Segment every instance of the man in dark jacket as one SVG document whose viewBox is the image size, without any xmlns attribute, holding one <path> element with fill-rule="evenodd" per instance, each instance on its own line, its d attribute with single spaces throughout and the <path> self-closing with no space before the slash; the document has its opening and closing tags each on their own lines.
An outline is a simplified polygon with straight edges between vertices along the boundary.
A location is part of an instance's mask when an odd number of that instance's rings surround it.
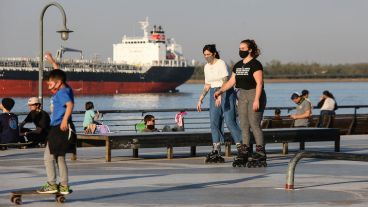
<svg viewBox="0 0 368 207">
<path fill-rule="evenodd" d="M 22 123 L 20 123 L 20 131 L 21 131 L 20 135 L 24 137 L 26 142 L 32 142 L 33 147 L 34 146 L 44 146 L 46 142 L 46 139 L 47 135 L 50 125 L 50 118 L 49 114 L 41 109 L 41 104 L 38 98 L 36 97 L 31 97 L 28 101 L 28 105 L 30 112 Z M 33 130 L 31 130 L 23 127 L 28 123 L 32 123 L 37 127 Z"/>
</svg>

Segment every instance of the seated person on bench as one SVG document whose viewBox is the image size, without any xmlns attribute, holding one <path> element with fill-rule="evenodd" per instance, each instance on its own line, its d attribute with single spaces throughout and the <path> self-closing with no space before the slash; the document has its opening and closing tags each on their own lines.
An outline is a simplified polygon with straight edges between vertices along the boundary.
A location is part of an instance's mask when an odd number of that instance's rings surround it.
<svg viewBox="0 0 368 207">
<path fill-rule="evenodd" d="M 13 99 L 11 98 L 3 98 L 0 105 L 0 110 L 4 111 L 3 112 L 0 116 L 0 144 L 16 143 L 20 140 L 19 139 L 18 117 L 15 114 L 10 112 L 13 107 L 15 103 Z M 0 149 L 6 149 L 6 147 L 2 148 Z"/>
<path fill-rule="evenodd" d="M 50 118 L 49 114 L 41 109 L 41 104 L 38 98 L 36 97 L 31 97 L 28 101 L 28 107 L 30 111 L 24 121 L 20 123 L 19 128 L 20 126 L 20 136 L 22 136 L 25 138 L 24 142 L 32 142 L 33 147 L 34 146 L 40 146 L 45 145 L 47 135 L 49 127 L 50 127 Z M 23 127 L 28 123 L 34 123 L 37 129 L 33 130 Z"/>
<path fill-rule="evenodd" d="M 155 117 L 152 115 L 146 115 L 144 118 L 145 127 L 142 132 L 158 132 L 158 130 L 159 129 L 155 128 Z"/>
<path fill-rule="evenodd" d="M 294 123 L 294 127 L 308 127 L 310 126 L 310 122 L 309 119 L 311 115 L 311 104 L 307 101 L 301 96 L 297 93 L 293 93 L 291 97 L 291 100 L 297 105 L 295 114 L 290 115 L 290 118 L 295 120 Z"/>
</svg>

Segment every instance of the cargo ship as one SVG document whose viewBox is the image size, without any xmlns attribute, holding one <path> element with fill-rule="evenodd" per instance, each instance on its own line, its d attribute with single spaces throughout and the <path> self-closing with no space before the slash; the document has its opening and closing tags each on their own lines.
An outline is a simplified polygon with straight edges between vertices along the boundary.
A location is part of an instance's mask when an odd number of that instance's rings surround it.
<svg viewBox="0 0 368 207">
<path fill-rule="evenodd" d="M 109 95 L 129 93 L 148 93 L 177 92 L 176 88 L 188 80 L 194 72 L 194 67 L 189 65 L 185 59 L 182 52 L 182 47 L 173 40 L 175 39 L 167 38 L 164 31 L 161 26 L 154 25 L 150 32 L 148 32 L 149 23 L 147 17 L 144 21 L 139 22 L 143 31 L 143 37 L 128 37 L 124 35 L 121 42 L 117 44 L 113 44 L 113 58 L 106 61 L 90 60 L 83 59 L 82 51 L 65 47 L 58 50 L 56 58 L 62 69 L 66 72 L 68 84 L 72 87 L 76 95 Z M 10 96 L 12 97 L 37 96 L 38 92 L 38 58 L 0 58 L 0 97 Z M 80 52 L 82 58 L 78 59 L 63 59 L 64 52 Z M 50 95 L 45 81 L 43 81 L 43 94 Z M 46 64 L 44 76 L 47 76 L 48 71 L 52 70 L 51 66 Z"/>
</svg>

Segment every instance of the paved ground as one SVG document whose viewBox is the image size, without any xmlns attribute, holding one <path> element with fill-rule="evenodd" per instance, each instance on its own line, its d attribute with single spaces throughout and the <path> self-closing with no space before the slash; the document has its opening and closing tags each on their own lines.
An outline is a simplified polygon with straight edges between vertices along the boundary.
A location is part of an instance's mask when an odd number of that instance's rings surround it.
<svg viewBox="0 0 368 207">
<path fill-rule="evenodd" d="M 36 196 L 23 198 L 23 206 L 86 206 L 90 207 L 99 206 L 241 206 L 368 206 L 368 163 L 347 161 L 303 159 L 297 167 L 295 181 L 296 190 L 288 191 L 283 190 L 286 180 L 287 164 L 297 148 L 296 144 L 290 145 L 291 155 L 285 157 L 280 154 L 281 148 L 280 144 L 267 146 L 269 153 L 269 166 L 265 168 L 231 168 L 231 158 L 227 158 L 225 164 L 203 164 L 204 156 L 209 147 L 202 147 L 198 149 L 199 157 L 189 158 L 189 148 L 174 148 L 175 159 L 171 160 L 165 159 L 165 149 L 148 149 L 140 150 L 141 159 L 132 159 L 130 150 L 114 150 L 112 154 L 113 158 L 111 163 L 104 163 L 104 148 L 88 148 L 78 149 L 78 161 L 68 161 L 70 176 L 70 182 L 74 193 L 67 197 L 67 202 L 62 205 L 56 204 L 51 196 Z M 45 175 L 42 157 L 42 149 L 12 149 L 0 152 L 0 206 L 13 206 L 8 199 L 11 191 L 38 186 L 45 182 Z M 368 154 L 368 136 L 344 136 L 342 140 L 342 152 Z M 333 142 L 306 144 L 306 150 L 333 151 Z"/>
</svg>

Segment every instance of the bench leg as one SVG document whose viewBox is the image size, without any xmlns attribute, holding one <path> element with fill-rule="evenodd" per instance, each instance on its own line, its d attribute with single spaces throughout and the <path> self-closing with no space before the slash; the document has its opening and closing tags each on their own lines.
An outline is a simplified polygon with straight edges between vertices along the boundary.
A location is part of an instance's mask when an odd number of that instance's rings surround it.
<svg viewBox="0 0 368 207">
<path fill-rule="evenodd" d="M 305 142 L 304 141 L 300 141 L 300 150 L 305 150 Z"/>
<path fill-rule="evenodd" d="M 335 139 L 335 152 L 340 152 L 340 137 L 339 137 Z"/>
<path fill-rule="evenodd" d="M 104 141 L 106 142 L 105 157 L 106 162 L 111 162 L 111 144 L 109 140 Z"/>
<path fill-rule="evenodd" d="M 283 149 L 282 154 L 284 155 L 288 154 L 288 143 L 286 142 L 282 144 Z"/>
<path fill-rule="evenodd" d="M 167 147 L 167 159 L 172 159 L 173 157 L 173 147 L 169 146 L 171 147 Z"/>
<path fill-rule="evenodd" d="M 133 149 L 132 153 L 133 151 L 133 158 L 138 158 L 138 149 Z"/>
<path fill-rule="evenodd" d="M 232 156 L 231 149 L 231 144 L 229 143 L 225 143 L 225 157 L 231 157 Z"/>
<path fill-rule="evenodd" d="M 191 157 L 195 157 L 196 155 L 196 146 L 191 146 L 190 149 L 190 155 Z"/>
</svg>

